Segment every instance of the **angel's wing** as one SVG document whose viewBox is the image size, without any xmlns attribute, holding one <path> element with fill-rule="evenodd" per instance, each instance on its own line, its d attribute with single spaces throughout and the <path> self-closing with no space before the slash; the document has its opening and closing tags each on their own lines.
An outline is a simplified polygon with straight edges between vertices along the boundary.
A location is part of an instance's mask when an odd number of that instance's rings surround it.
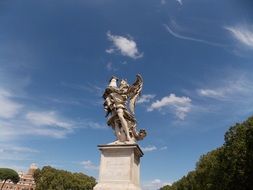
<svg viewBox="0 0 253 190">
<path fill-rule="evenodd" d="M 136 80 L 133 84 L 133 85 L 129 87 L 129 95 L 130 99 L 129 104 L 129 108 L 131 113 L 134 114 L 135 106 L 138 96 L 140 96 L 143 84 L 143 80 L 140 74 L 137 74 L 136 76 Z"/>
</svg>

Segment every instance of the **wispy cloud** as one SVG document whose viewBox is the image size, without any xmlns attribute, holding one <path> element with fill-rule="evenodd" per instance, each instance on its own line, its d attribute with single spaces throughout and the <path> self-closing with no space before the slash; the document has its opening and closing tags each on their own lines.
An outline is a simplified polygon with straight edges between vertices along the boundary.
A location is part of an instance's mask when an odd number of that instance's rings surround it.
<svg viewBox="0 0 253 190">
<path fill-rule="evenodd" d="M 106 53 L 111 54 L 115 52 L 115 49 L 111 48 L 110 49 L 106 49 Z"/>
<path fill-rule="evenodd" d="M 12 98 L 14 95 L 8 91 L 4 90 L 5 89 L 0 89 L 0 118 L 3 117 L 1 118 L 9 119 L 15 116 L 19 111 L 22 107 L 23 106 L 12 99 Z"/>
<path fill-rule="evenodd" d="M 82 100 L 72 98 L 68 98 L 52 97 L 41 97 L 41 100 L 45 100 L 44 99 L 47 101 L 51 101 L 49 102 L 56 103 L 61 105 L 76 106 L 83 106 L 84 102 L 80 101 Z"/>
<path fill-rule="evenodd" d="M 6 154 L 4 153 L 9 153 L 7 152 L 12 153 L 38 153 L 38 151 L 34 149 L 32 149 L 28 147 L 13 146 L 7 145 L 1 145 L 0 143 L 0 152 Z"/>
<path fill-rule="evenodd" d="M 42 136 L 54 138 L 59 139 L 65 138 L 71 133 L 73 133 L 73 130 L 71 129 L 63 129 L 65 130 L 57 129 L 52 129 L 44 127 L 42 129 L 42 127 L 40 128 L 30 128 L 30 132 L 28 134 L 36 136 Z M 27 135 L 26 133 L 25 135 Z"/>
<path fill-rule="evenodd" d="M 24 165 L 18 164 L 12 164 L 8 162 L 6 162 L 0 161 L 0 167 L 3 168 L 10 168 L 16 171 L 17 172 L 22 172 L 26 171 L 28 167 Z"/>
<path fill-rule="evenodd" d="M 224 98 L 224 89 L 214 89 L 216 90 L 212 89 L 199 89 L 198 92 L 199 95 L 213 98 L 219 98 L 217 99 L 221 98 Z"/>
<path fill-rule="evenodd" d="M 144 94 L 138 99 L 137 103 L 141 104 L 142 103 L 147 103 L 151 101 L 156 95 L 152 94 Z"/>
<path fill-rule="evenodd" d="M 163 5 L 164 5 L 168 2 L 166 0 L 162 0 L 159 2 Z M 177 1 L 180 5 L 184 5 L 183 4 L 182 0 L 176 0 L 176 3 Z"/>
<path fill-rule="evenodd" d="M 171 183 L 169 182 L 165 182 L 160 179 L 155 179 L 150 181 L 144 182 L 143 186 L 142 184 L 142 189 L 145 190 L 157 190 L 166 185 L 171 185 Z"/>
<path fill-rule="evenodd" d="M 176 0 L 180 5 L 184 5 L 183 4 L 182 0 Z"/>
<path fill-rule="evenodd" d="M 89 160 L 85 160 L 81 162 L 81 165 L 85 166 L 84 167 L 84 169 L 89 170 L 97 170 L 100 168 L 91 161 Z"/>
<path fill-rule="evenodd" d="M 191 99 L 188 97 L 178 97 L 174 94 L 170 94 L 169 96 L 166 96 L 161 99 L 162 100 L 157 100 L 151 104 L 149 108 L 148 107 L 148 111 L 159 110 L 161 110 L 165 108 L 170 108 L 174 111 L 176 115 L 179 119 L 184 120 L 188 112 L 190 112 L 191 106 Z"/>
<path fill-rule="evenodd" d="M 238 26 L 230 26 L 224 27 L 225 29 L 229 31 L 236 40 L 242 44 L 250 48 L 253 48 L 253 24 L 252 26 L 246 25 L 242 25 Z"/>
<path fill-rule="evenodd" d="M 157 147 L 153 145 L 150 145 L 146 147 L 142 147 L 142 151 L 145 152 L 151 152 L 157 150 Z"/>
<path fill-rule="evenodd" d="M 166 146 L 164 146 L 159 149 L 161 150 L 167 150 L 169 148 Z"/>
<path fill-rule="evenodd" d="M 114 63 L 109 61 L 106 65 L 106 69 L 109 71 L 116 71 L 119 69 L 117 68 L 116 68 L 114 64 L 112 64 Z"/>
<path fill-rule="evenodd" d="M 163 5 L 165 5 L 167 3 L 166 0 L 162 0 L 159 2 Z"/>
<path fill-rule="evenodd" d="M 97 122 L 95 122 L 89 119 L 85 119 L 80 121 L 75 121 L 72 119 L 66 118 L 58 113 L 54 111 L 42 111 L 40 112 L 30 112 L 17 118 L 10 120 L 0 120 L 0 126 L 1 130 L 0 137 L 0 142 L 9 142 L 14 139 L 17 139 L 32 136 L 42 136 L 52 138 L 60 139 L 65 138 L 70 134 L 75 132 L 76 130 L 81 129 L 104 130 L 108 127 Z"/>
<path fill-rule="evenodd" d="M 112 41 L 113 45 L 114 46 L 110 48 L 105 51 L 110 54 L 115 52 L 118 51 L 122 54 L 120 55 L 126 56 L 131 58 L 136 59 L 143 57 L 143 53 L 140 53 L 137 47 L 137 45 L 135 41 L 131 38 L 123 37 L 124 36 L 113 35 L 109 32 L 107 32 L 107 36 L 110 41 Z"/>
<path fill-rule="evenodd" d="M 97 122 L 91 121 L 86 121 L 82 124 L 85 128 L 96 129 L 108 129 L 108 128 L 105 124 L 101 124 Z"/>
<path fill-rule="evenodd" d="M 62 82 L 61 85 L 69 88 L 79 90 L 88 92 L 94 94 L 98 97 L 101 97 L 103 93 L 104 89 L 101 87 L 97 85 L 92 83 L 80 84 L 68 83 Z"/>
<path fill-rule="evenodd" d="M 41 136 L 61 139 L 59 138 L 64 138 L 69 134 L 74 132 L 74 126 L 71 128 L 53 127 L 49 125 L 35 125 L 25 118 L 25 116 L 23 116 L 18 119 L 13 120 L 9 121 L 0 120 L 1 133 L 0 134 L 0 141 L 5 142 L 10 142 L 13 140 L 15 140 L 26 137 L 27 139 L 30 135 L 30 137 Z"/>
<path fill-rule="evenodd" d="M 157 146 L 153 145 L 149 145 L 145 147 L 141 147 L 142 151 L 145 152 L 151 152 L 155 151 L 160 150 L 160 151 L 167 150 L 167 146 L 163 146 L 159 148 Z"/>
<path fill-rule="evenodd" d="M 0 143 L 0 160 L 4 161 L 4 160 L 8 161 L 15 160 L 23 161 L 21 160 L 28 160 L 31 155 L 39 153 L 39 151 L 28 147 L 18 146 L 17 146 L 13 144 L 6 144 Z"/>
<path fill-rule="evenodd" d="M 37 126 L 53 126 L 62 128 L 69 129 L 73 127 L 73 124 L 68 121 L 65 121 L 59 117 L 56 112 L 52 111 L 47 111 L 49 112 L 30 112 L 26 114 L 26 118 L 33 124 Z"/>
<path fill-rule="evenodd" d="M 113 70 L 112 62 L 108 62 L 106 65 L 107 70 L 109 71 Z"/>
<path fill-rule="evenodd" d="M 221 85 L 220 83 L 220 86 L 215 88 L 208 88 L 198 89 L 197 92 L 199 96 L 211 98 L 219 100 L 227 100 L 225 101 L 232 100 L 234 101 L 238 99 L 236 97 L 240 96 L 242 97 L 246 95 L 252 94 L 253 90 L 253 83 L 242 76 L 236 79 L 223 81 Z"/>
<path fill-rule="evenodd" d="M 173 31 L 173 30 L 169 25 L 165 24 L 164 25 L 165 27 L 168 32 L 173 36 L 179 39 L 193 41 L 206 44 L 214 46 L 225 47 L 225 45 L 223 44 L 213 42 L 197 38 L 196 38 L 189 36 L 183 35 L 177 32 L 178 31 Z"/>
</svg>

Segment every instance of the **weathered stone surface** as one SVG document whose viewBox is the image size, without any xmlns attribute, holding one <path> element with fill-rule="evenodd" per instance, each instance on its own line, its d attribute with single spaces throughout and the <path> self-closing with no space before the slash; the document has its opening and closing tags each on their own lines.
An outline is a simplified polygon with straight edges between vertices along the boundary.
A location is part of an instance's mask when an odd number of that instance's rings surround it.
<svg viewBox="0 0 253 190">
<path fill-rule="evenodd" d="M 140 157 L 144 156 L 140 148 L 137 144 L 111 144 L 109 145 L 100 145 L 98 146 L 101 152 L 100 168 L 99 173 L 99 179 L 98 183 L 94 188 L 94 190 L 141 190 L 140 185 Z"/>
<path fill-rule="evenodd" d="M 104 101 L 104 109 L 106 112 L 106 117 L 108 117 L 107 124 L 112 127 L 117 138 L 117 142 L 131 143 L 135 143 L 140 140 L 144 139 L 147 134 L 144 129 L 137 130 L 137 123 L 134 112 L 137 99 L 141 92 L 143 84 L 143 79 L 139 73 L 136 77 L 136 81 L 131 85 L 128 84 L 126 80 L 122 79 L 119 84 L 117 83 L 118 79 L 117 77 L 112 77 L 108 85 L 105 90 L 103 95 Z"/>
</svg>

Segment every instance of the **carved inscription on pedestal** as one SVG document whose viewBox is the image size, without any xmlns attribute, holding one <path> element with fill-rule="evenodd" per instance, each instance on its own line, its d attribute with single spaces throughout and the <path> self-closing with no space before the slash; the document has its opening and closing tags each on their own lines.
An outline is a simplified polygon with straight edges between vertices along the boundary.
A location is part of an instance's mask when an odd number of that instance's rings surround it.
<svg viewBox="0 0 253 190">
<path fill-rule="evenodd" d="M 101 177 L 103 181 L 111 181 L 112 178 L 115 181 L 121 180 L 126 181 L 130 180 L 130 158 L 128 157 L 114 157 L 112 158 L 105 158 L 104 163 L 104 168 L 106 172 L 103 172 Z"/>
</svg>

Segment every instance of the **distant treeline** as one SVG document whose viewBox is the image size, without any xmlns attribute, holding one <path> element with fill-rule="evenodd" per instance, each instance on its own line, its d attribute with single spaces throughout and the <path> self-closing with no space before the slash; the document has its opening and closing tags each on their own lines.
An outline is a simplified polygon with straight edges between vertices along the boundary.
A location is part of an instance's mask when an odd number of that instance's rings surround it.
<svg viewBox="0 0 253 190">
<path fill-rule="evenodd" d="M 178 181 L 172 184 L 172 186 L 163 186 L 160 190 L 253 190 L 253 116 L 246 121 L 240 124 L 237 124 L 228 130 L 225 135 L 225 141 L 223 146 L 210 152 L 205 155 L 201 156 L 199 160 L 196 165 L 196 169 L 190 172 L 185 176 Z"/>
<path fill-rule="evenodd" d="M 91 177 L 88 176 L 82 173 L 73 173 L 66 171 L 62 170 L 58 170 L 49 166 L 46 166 L 41 169 L 37 169 L 34 174 L 34 177 L 36 185 L 36 190 L 92 190 L 96 183 L 95 178 Z"/>
</svg>

